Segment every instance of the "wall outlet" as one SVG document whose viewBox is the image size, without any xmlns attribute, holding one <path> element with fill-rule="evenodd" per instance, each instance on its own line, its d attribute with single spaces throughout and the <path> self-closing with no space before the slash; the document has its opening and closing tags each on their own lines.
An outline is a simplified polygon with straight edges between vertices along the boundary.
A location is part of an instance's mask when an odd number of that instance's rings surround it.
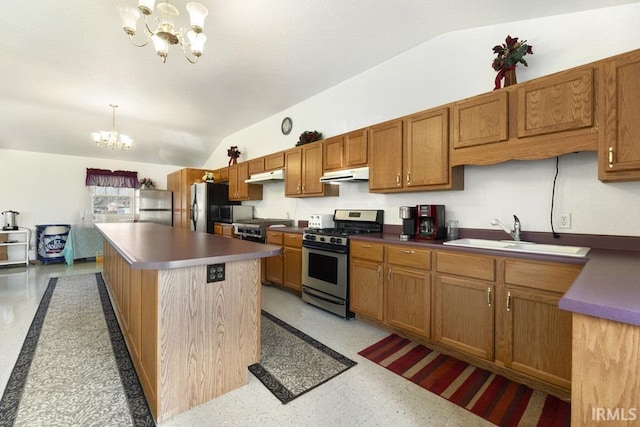
<svg viewBox="0 0 640 427">
<path fill-rule="evenodd" d="M 559 213 L 558 215 L 558 219 L 557 228 L 560 229 L 571 229 L 571 213 Z"/>
<path fill-rule="evenodd" d="M 223 263 L 221 264 L 216 264 L 208 265 L 206 270 L 207 274 L 207 283 L 217 282 L 225 280 L 225 264 Z"/>
</svg>

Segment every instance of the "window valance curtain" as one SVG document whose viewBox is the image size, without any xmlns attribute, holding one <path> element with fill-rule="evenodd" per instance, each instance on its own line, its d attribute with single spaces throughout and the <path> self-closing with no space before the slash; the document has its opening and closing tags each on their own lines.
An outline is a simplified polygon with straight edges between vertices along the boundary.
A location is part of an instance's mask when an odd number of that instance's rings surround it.
<svg viewBox="0 0 640 427">
<path fill-rule="evenodd" d="M 85 182 L 86 186 L 116 187 L 117 188 L 138 188 L 139 184 L 138 183 L 137 172 L 125 171 L 118 170 L 114 171 L 102 169 L 87 168 L 86 180 Z"/>
</svg>

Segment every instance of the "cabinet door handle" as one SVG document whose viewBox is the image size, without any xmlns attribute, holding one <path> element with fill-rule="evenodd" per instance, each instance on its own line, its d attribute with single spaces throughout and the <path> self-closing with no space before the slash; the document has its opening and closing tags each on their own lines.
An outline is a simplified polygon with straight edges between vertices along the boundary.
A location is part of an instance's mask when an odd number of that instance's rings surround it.
<svg viewBox="0 0 640 427">
<path fill-rule="evenodd" d="M 413 250 L 401 250 L 401 253 L 408 254 L 413 254 L 416 252 Z"/>
<path fill-rule="evenodd" d="M 302 187 L 301 186 L 302 189 L 303 194 L 305 190 L 305 186 L 303 184 Z"/>
<path fill-rule="evenodd" d="M 388 281 L 390 284 L 392 274 L 392 270 L 393 269 L 389 268 L 387 276 Z"/>
<path fill-rule="evenodd" d="M 401 175 L 399 174 L 397 174 L 396 181 L 397 185 L 399 186 L 401 183 Z"/>
<path fill-rule="evenodd" d="M 614 150 L 612 146 L 610 146 L 608 150 L 608 166 L 609 168 L 613 168 L 614 156 Z"/>
<path fill-rule="evenodd" d="M 491 306 L 491 287 L 487 287 L 487 303 L 490 308 Z"/>
<path fill-rule="evenodd" d="M 506 310 L 509 311 L 510 311 L 511 299 L 511 294 L 509 291 L 507 294 L 506 306 Z"/>
<path fill-rule="evenodd" d="M 379 265 L 377 270 L 378 280 L 380 281 L 382 273 L 382 267 L 383 266 Z"/>
<path fill-rule="evenodd" d="M 410 172 L 407 172 L 407 183 L 410 183 Z"/>
</svg>

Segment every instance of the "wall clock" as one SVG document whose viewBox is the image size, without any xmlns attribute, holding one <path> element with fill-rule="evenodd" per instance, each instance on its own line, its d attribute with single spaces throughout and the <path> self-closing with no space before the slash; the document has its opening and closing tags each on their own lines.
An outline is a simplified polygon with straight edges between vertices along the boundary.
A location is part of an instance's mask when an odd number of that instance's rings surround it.
<svg viewBox="0 0 640 427">
<path fill-rule="evenodd" d="M 291 132 L 292 128 L 292 122 L 291 118 L 287 117 L 285 117 L 282 122 L 281 127 L 281 131 L 284 135 L 288 135 Z"/>
</svg>

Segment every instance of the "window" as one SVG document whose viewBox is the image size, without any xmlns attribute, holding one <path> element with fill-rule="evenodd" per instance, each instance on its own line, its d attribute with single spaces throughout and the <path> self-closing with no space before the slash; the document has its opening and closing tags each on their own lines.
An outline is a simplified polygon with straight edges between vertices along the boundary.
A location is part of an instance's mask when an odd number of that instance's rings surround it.
<svg viewBox="0 0 640 427">
<path fill-rule="evenodd" d="M 89 186 L 92 204 L 92 211 L 96 219 L 100 222 L 127 222 L 134 220 L 134 201 L 135 189 L 131 188 L 102 187 L 100 186 Z"/>
</svg>

